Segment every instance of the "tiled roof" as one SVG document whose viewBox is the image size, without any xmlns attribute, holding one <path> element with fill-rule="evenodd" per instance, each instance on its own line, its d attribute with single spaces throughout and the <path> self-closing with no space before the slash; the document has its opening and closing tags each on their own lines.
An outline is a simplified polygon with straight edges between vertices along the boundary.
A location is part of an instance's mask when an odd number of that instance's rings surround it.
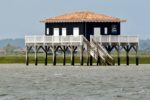
<svg viewBox="0 0 150 100">
<path fill-rule="evenodd" d="M 92 12 L 76 12 L 68 14 L 67 14 L 60 16 L 52 17 L 42 21 L 40 21 L 46 23 L 50 23 L 65 22 L 126 22 L 126 20 L 122 20 L 119 18 L 114 17 L 105 15 L 103 14 L 99 14 Z"/>
</svg>

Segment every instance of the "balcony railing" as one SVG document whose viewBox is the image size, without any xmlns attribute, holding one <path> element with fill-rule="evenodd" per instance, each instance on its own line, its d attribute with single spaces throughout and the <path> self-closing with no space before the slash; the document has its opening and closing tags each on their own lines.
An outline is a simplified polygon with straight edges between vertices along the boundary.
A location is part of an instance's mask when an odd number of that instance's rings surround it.
<svg viewBox="0 0 150 100">
<path fill-rule="evenodd" d="M 114 35 L 103 35 L 95 36 L 91 35 L 90 38 L 92 38 L 97 41 L 101 43 L 137 43 L 138 45 L 139 41 L 139 38 L 136 36 L 128 36 L 116 35 L 118 36 Z"/>
<path fill-rule="evenodd" d="M 70 35 L 66 36 L 46 36 L 42 35 L 44 36 L 40 35 L 42 36 L 25 36 L 25 44 L 76 44 L 74 43 L 82 44 L 83 40 L 82 41 L 83 37 L 82 35 L 78 36 L 74 36 Z"/>
<path fill-rule="evenodd" d="M 83 35 L 77 36 L 70 35 L 66 36 L 50 36 L 38 35 L 36 36 L 25 36 L 25 44 L 81 44 L 82 46 L 83 42 Z M 90 38 L 92 38 L 96 41 L 102 43 L 137 43 L 138 45 L 139 41 L 139 38 L 136 36 L 120 36 L 122 35 L 117 36 L 107 35 L 103 35 L 95 36 L 91 35 Z"/>
</svg>

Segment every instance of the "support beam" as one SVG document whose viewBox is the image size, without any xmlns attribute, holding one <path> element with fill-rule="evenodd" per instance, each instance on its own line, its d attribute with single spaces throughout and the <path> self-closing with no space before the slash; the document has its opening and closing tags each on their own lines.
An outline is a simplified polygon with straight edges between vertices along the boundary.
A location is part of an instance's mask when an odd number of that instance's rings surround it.
<svg viewBox="0 0 150 100">
<path fill-rule="evenodd" d="M 38 61 L 37 55 L 38 47 L 38 46 L 35 46 L 34 50 L 35 48 L 34 53 L 35 51 L 35 64 L 37 67 Z"/>
<path fill-rule="evenodd" d="M 80 64 L 82 67 L 84 63 L 83 50 L 83 45 L 81 45 L 80 48 Z"/>
<path fill-rule="evenodd" d="M 45 53 L 45 66 L 47 66 L 47 62 L 48 58 L 47 60 L 48 53 L 47 55 L 48 49 L 47 45 L 46 47 L 45 45 L 45 51 L 44 49 Z"/>
<path fill-rule="evenodd" d="M 130 66 L 129 65 L 129 46 L 127 46 L 126 55 L 126 65 Z"/>
<path fill-rule="evenodd" d="M 28 55 L 29 51 L 28 46 L 26 46 L 26 64 L 28 67 L 29 63 L 29 59 Z"/>
<path fill-rule="evenodd" d="M 90 60 L 90 56 L 88 54 L 87 59 L 87 66 L 89 66 Z"/>
<path fill-rule="evenodd" d="M 120 66 L 120 46 L 119 44 L 117 49 L 118 55 L 118 66 Z"/>
<path fill-rule="evenodd" d="M 74 65 L 74 48 L 75 47 L 71 46 L 71 65 Z"/>
<path fill-rule="evenodd" d="M 63 65 L 66 65 L 66 47 L 64 45 L 63 50 Z"/>
<path fill-rule="evenodd" d="M 97 66 L 100 65 L 100 57 L 98 56 L 97 62 Z"/>
<path fill-rule="evenodd" d="M 55 67 L 56 63 L 56 50 L 54 49 L 56 49 L 55 45 L 52 49 L 53 55 L 53 64 Z"/>
<path fill-rule="evenodd" d="M 139 61 L 138 52 L 138 46 L 136 46 L 136 65 L 138 66 L 139 65 Z"/>
<path fill-rule="evenodd" d="M 93 64 L 93 58 L 90 54 L 90 66 L 94 65 Z"/>
</svg>

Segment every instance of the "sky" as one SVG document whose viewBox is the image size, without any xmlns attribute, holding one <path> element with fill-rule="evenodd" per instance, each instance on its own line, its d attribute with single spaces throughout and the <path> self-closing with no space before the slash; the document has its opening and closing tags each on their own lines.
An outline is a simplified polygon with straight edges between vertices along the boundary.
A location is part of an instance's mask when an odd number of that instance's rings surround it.
<svg viewBox="0 0 150 100">
<path fill-rule="evenodd" d="M 41 20 L 51 17 L 61 15 L 72 12 L 81 11 L 91 11 L 108 15 L 121 18 L 127 20 L 127 22 L 121 24 L 121 34 L 124 35 L 136 35 L 140 37 L 140 39 L 150 39 L 150 9 L 150 0 L 0 0 L 0 39 L 13 38 L 13 39 L 18 38 L 24 38 L 26 34 L 27 35 L 33 35 L 44 34 L 44 27 L 45 27 L 43 23 L 40 23 Z"/>
</svg>

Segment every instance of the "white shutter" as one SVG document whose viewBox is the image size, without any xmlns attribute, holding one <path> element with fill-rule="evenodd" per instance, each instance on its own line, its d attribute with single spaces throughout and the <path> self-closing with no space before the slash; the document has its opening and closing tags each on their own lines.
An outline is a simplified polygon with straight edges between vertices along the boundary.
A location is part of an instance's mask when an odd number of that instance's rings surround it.
<svg viewBox="0 0 150 100">
<path fill-rule="evenodd" d="M 104 34 L 108 34 L 108 28 L 106 26 L 104 29 Z"/>
<path fill-rule="evenodd" d="M 67 32 L 66 33 L 67 29 L 66 28 L 62 28 L 62 36 L 66 36 Z"/>
<path fill-rule="evenodd" d="M 99 36 L 97 35 L 101 35 L 101 28 L 99 27 L 94 27 L 94 35 Z"/>
<path fill-rule="evenodd" d="M 74 27 L 73 30 L 73 36 L 79 36 L 79 28 L 78 27 Z"/>
<path fill-rule="evenodd" d="M 59 36 L 59 28 L 54 28 L 54 36 Z"/>
<path fill-rule="evenodd" d="M 49 28 L 46 29 L 46 34 L 49 35 Z"/>
</svg>

